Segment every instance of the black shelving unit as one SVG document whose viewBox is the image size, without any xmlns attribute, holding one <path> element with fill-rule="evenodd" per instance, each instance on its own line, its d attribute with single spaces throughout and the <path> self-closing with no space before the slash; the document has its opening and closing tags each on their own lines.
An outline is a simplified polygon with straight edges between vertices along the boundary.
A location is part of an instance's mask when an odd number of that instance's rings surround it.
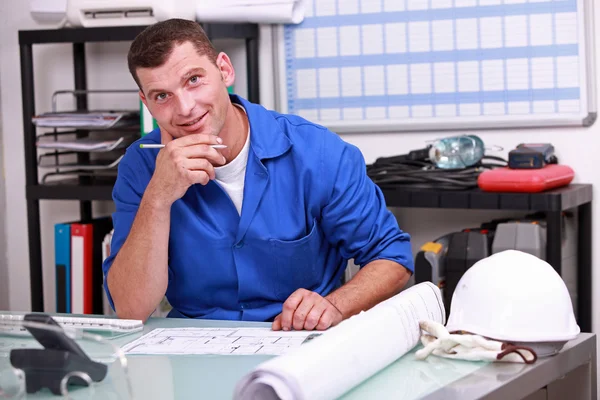
<svg viewBox="0 0 600 400">
<path fill-rule="evenodd" d="M 26 178 L 26 192 L 30 269 L 31 305 L 33 311 L 44 311 L 39 200 L 76 200 L 80 202 L 80 220 L 92 220 L 92 200 L 111 200 L 114 179 L 104 178 L 83 177 L 56 182 L 40 184 L 38 175 L 36 139 L 36 128 L 31 119 L 35 114 L 33 45 L 64 43 L 72 43 L 74 70 L 74 90 L 87 90 L 87 73 L 85 55 L 85 43 L 97 42 L 132 41 L 146 26 L 122 26 L 120 27 L 70 28 L 43 30 L 25 30 L 19 31 L 23 125 Z M 248 98 L 251 102 L 259 103 L 258 24 L 201 24 L 211 40 L 226 39 L 239 39 L 245 41 L 248 90 Z M 84 111 L 87 107 L 87 96 L 76 96 L 76 108 Z M 78 154 L 78 161 L 85 161 L 87 154 Z M 86 136 L 86 131 L 79 131 L 78 136 Z"/>
<path fill-rule="evenodd" d="M 426 190 L 406 187 L 398 188 L 383 187 L 382 190 L 388 207 L 413 208 L 425 208 L 477 210 L 512 210 L 530 213 L 543 212 L 546 216 L 547 231 L 546 260 L 560 275 L 562 271 L 562 212 L 577 209 L 578 221 L 577 299 L 578 323 L 583 332 L 591 332 L 592 328 L 592 205 L 593 193 L 591 184 L 572 184 L 568 186 L 538 193 L 510 193 L 484 192 L 478 189 L 459 191 L 435 190 Z"/>
</svg>

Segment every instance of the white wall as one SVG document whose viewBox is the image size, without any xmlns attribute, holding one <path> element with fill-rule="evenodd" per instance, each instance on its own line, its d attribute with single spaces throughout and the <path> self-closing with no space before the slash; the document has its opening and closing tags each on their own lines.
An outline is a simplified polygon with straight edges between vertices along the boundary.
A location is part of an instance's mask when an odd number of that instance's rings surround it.
<svg viewBox="0 0 600 400">
<path fill-rule="evenodd" d="M 40 29 L 30 17 L 27 1 L 10 0 L 0 2 L 0 79 L 2 127 L 4 134 L 3 161 L 6 173 L 6 198 L 7 214 L 6 225 L 10 289 L 10 308 L 14 310 L 26 310 L 30 308 L 28 256 L 20 80 L 17 29 Z M 472 132 L 481 136 L 488 145 L 500 145 L 506 150 L 498 154 L 506 157 L 506 152 L 520 142 L 550 142 L 554 144 L 560 161 L 573 167 L 576 172 L 575 181 L 600 185 L 600 174 L 593 171 L 600 142 L 600 122 L 590 128 L 540 129 Z M 425 242 L 445 233 L 500 216 L 515 214 L 478 211 L 464 212 L 410 209 L 396 211 L 401 227 L 412 234 L 414 252 Z M 35 49 L 34 54 L 37 111 L 49 110 L 51 91 L 72 87 L 72 62 L 69 45 L 46 45 Z M 128 74 L 125 58 L 129 43 L 88 44 L 88 79 L 90 88 L 136 88 Z M 53 223 L 76 218 L 78 210 L 77 202 L 59 201 L 43 201 L 41 209 L 43 247 L 45 303 L 48 311 L 54 311 L 53 242 Z M 426 140 L 439 137 L 440 133 L 363 134 L 342 135 L 344 139 L 358 146 L 363 152 L 368 164 L 380 156 L 402 154 L 410 150 L 423 147 Z M 600 289 L 600 277 L 595 273 L 593 279 L 594 332 L 600 331 L 600 320 L 597 316 L 600 309 L 599 298 L 595 293 Z M 245 77 L 243 73 L 244 57 L 243 51 L 237 49 L 232 55 L 239 79 L 237 87 L 245 87 Z M 272 106 L 273 100 L 266 81 L 261 81 L 262 98 L 267 106 Z M 137 99 L 115 99 L 108 104 L 136 105 Z M 261 77 L 267 79 L 274 74 L 265 68 L 270 64 L 266 62 L 261 65 Z M 600 238 L 600 219 L 596 217 L 593 224 L 593 235 Z M 593 268 L 596 272 L 600 265 L 600 259 L 594 258 Z M 109 212 L 111 204 L 101 204 L 102 211 Z M 600 25 L 600 7 L 596 7 L 596 20 Z M 594 202 L 593 213 L 598 216 L 598 202 Z M 600 62 L 600 41 L 597 41 L 597 57 Z M 268 57 L 268 43 L 262 49 Z"/>
</svg>

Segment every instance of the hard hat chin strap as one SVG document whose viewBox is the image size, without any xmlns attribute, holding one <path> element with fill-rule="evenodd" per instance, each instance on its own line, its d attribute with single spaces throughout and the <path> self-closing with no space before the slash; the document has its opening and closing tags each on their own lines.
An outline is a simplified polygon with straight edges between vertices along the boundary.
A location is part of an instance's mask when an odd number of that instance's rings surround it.
<svg viewBox="0 0 600 400">
<path fill-rule="evenodd" d="M 519 346 L 509 343 L 502 342 L 466 332 L 451 333 L 440 323 L 433 321 L 420 321 L 420 326 L 422 330 L 426 332 L 421 335 L 421 342 L 424 347 L 416 352 L 416 359 L 425 359 L 431 354 L 442 357 L 474 361 L 494 361 L 513 362 L 531 364 L 537 360 L 537 356 L 534 350 L 525 346 Z"/>
<path fill-rule="evenodd" d="M 537 354 L 532 348 L 525 346 L 516 345 L 508 343 L 503 343 L 502 346 L 503 351 L 497 355 L 497 360 L 502 360 L 506 356 L 513 353 L 521 357 L 524 363 L 529 364 L 534 363 L 537 359 Z"/>
</svg>

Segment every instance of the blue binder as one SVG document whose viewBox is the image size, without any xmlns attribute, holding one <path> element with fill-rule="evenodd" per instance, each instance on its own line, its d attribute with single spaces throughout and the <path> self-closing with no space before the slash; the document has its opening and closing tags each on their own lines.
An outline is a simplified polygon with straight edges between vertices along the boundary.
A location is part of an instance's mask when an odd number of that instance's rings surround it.
<svg viewBox="0 0 600 400">
<path fill-rule="evenodd" d="M 59 223 L 55 225 L 55 262 L 56 284 L 56 310 L 60 313 L 71 313 L 71 236 L 69 223 Z"/>
</svg>

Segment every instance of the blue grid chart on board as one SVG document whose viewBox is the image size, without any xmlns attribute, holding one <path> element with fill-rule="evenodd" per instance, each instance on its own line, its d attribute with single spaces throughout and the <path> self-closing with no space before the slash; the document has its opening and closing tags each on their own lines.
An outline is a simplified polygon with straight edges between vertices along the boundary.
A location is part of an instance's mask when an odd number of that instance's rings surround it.
<svg viewBox="0 0 600 400">
<path fill-rule="evenodd" d="M 287 111 L 314 121 L 393 120 L 404 119 L 561 114 L 581 114 L 579 37 L 577 0 L 443 0 L 309 0 L 305 21 L 298 25 L 286 25 L 284 29 Z"/>
</svg>

